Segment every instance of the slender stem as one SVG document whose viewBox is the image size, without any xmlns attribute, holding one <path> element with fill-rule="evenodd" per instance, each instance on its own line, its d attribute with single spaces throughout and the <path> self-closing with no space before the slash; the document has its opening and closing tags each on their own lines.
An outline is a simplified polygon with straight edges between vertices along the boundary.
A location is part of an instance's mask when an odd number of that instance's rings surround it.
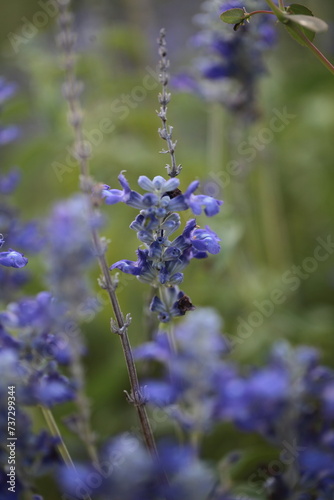
<svg viewBox="0 0 334 500">
<path fill-rule="evenodd" d="M 73 50 L 74 36 L 72 30 L 72 20 L 67 8 L 69 1 L 60 0 L 59 5 L 59 22 L 61 29 L 59 41 L 63 48 L 65 59 L 65 72 L 66 76 L 65 95 L 70 110 L 69 119 L 75 134 L 75 152 L 81 172 L 81 189 L 87 197 L 90 221 L 94 219 L 97 213 L 97 207 L 91 195 L 93 183 L 89 176 L 89 165 L 88 160 L 90 155 L 84 143 L 82 124 L 82 112 L 78 96 L 80 87 L 75 75 L 74 64 L 75 60 Z M 115 290 L 115 286 L 112 281 L 105 255 L 105 247 L 96 228 L 91 224 L 91 232 L 94 248 L 103 277 L 103 288 L 107 291 L 115 317 L 117 328 L 124 355 L 131 388 L 130 402 L 134 404 L 137 412 L 146 446 L 153 456 L 158 459 L 158 455 L 154 438 L 146 410 L 143 396 L 142 396 L 132 352 L 130 341 L 128 335 L 128 323 L 124 319 Z"/>
<path fill-rule="evenodd" d="M 254 15 L 259 14 L 267 14 L 274 15 L 276 14 L 272 11 L 268 10 L 258 10 L 247 13 L 247 15 L 245 15 L 245 20 Z"/>
<path fill-rule="evenodd" d="M 269 6 L 280 21 L 283 21 L 285 18 L 285 16 L 281 9 L 271 0 L 265 0 L 266 2 Z"/>
<path fill-rule="evenodd" d="M 92 463 L 99 467 L 99 460 L 95 444 L 95 436 L 90 425 L 90 419 L 91 415 L 90 410 L 90 404 L 84 390 L 84 371 L 82 365 L 78 348 L 73 348 L 74 356 L 71 365 L 71 371 L 72 375 L 79 385 L 76 396 L 76 402 L 79 414 L 78 415 L 78 423 L 80 431 L 80 437 L 86 446 L 87 451 Z"/>
<path fill-rule="evenodd" d="M 284 0 L 278 0 L 279 8 L 282 10 L 286 9 L 285 8 L 284 4 Z"/>
<path fill-rule="evenodd" d="M 294 29 L 298 35 L 302 38 L 304 42 L 307 46 L 315 55 L 324 66 L 333 74 L 334 74 L 334 66 L 324 55 L 307 37 L 303 32 L 303 31 L 295 26 L 294 25 Z"/>
<path fill-rule="evenodd" d="M 64 462 L 68 468 L 72 470 L 76 473 L 77 472 L 73 461 L 66 445 L 63 439 L 59 429 L 56 422 L 50 409 L 40 404 L 40 407 L 51 434 L 55 437 L 59 439 L 60 442 L 57 444 L 57 448 Z M 86 495 L 87 500 L 92 500 L 90 495 L 88 494 Z"/>
<path fill-rule="evenodd" d="M 159 79 L 162 84 L 162 91 L 159 95 L 160 111 L 156 113 L 161 118 L 162 126 L 158 131 L 161 138 L 166 141 L 169 150 L 162 150 L 161 153 L 169 153 L 171 160 L 171 165 L 166 166 L 169 177 L 176 177 L 180 172 L 182 167 L 176 163 L 175 152 L 177 141 L 172 141 L 172 135 L 173 127 L 167 125 L 167 106 L 170 101 L 171 94 L 167 92 L 167 88 L 169 77 L 168 71 L 169 65 L 169 61 L 167 57 L 167 52 L 165 36 L 165 30 L 161 29 L 158 41 L 159 47 L 159 57 L 160 55 L 159 66 L 160 72 Z"/>
<path fill-rule="evenodd" d="M 66 445 L 62 437 L 59 429 L 51 411 L 51 410 L 41 405 L 40 406 L 42 413 L 52 435 L 53 436 L 59 438 L 60 442 L 57 446 L 59 452 L 64 462 L 68 468 L 76 469 Z"/>
</svg>

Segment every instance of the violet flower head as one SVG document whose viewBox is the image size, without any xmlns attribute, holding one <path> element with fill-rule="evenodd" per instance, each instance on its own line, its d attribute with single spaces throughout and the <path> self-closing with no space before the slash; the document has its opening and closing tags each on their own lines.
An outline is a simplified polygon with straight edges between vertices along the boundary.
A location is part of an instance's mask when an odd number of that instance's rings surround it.
<svg viewBox="0 0 334 500">
<path fill-rule="evenodd" d="M 0 252 L 0 264 L 6 267 L 21 268 L 25 267 L 28 263 L 28 259 L 22 254 L 12 249 L 8 249 L 10 250 L 6 252 Z"/>
<path fill-rule="evenodd" d="M 16 188 L 20 180 L 21 176 L 20 170 L 16 168 L 14 168 L 8 172 L 8 174 L 0 176 L 0 194 L 4 195 L 7 194 L 11 194 Z"/>
<path fill-rule="evenodd" d="M 91 239 L 90 226 L 101 224 L 99 220 L 91 220 L 85 197 L 81 195 L 77 195 L 69 199 L 57 203 L 46 220 L 45 229 L 46 238 L 45 257 L 47 264 L 47 281 L 55 297 L 56 297 L 78 313 L 85 310 L 85 302 L 91 300 L 90 288 L 86 273 L 87 269 L 94 260 L 94 254 Z"/>
<path fill-rule="evenodd" d="M 174 85 L 182 91 L 195 92 L 208 101 L 222 103 L 231 110 L 240 112 L 249 120 L 255 117 L 257 81 L 266 71 L 264 60 L 264 52 L 274 45 L 276 38 L 273 16 L 265 15 L 258 15 L 251 18 L 249 23 L 239 27 L 238 31 L 233 31 L 233 27 L 224 23 L 219 19 L 221 13 L 232 8 L 241 8 L 245 7 L 248 12 L 262 8 L 256 0 L 246 0 L 242 3 L 238 0 L 210 0 L 203 3 L 202 12 L 195 17 L 195 21 L 199 28 L 199 32 L 192 38 L 191 43 L 197 54 L 193 63 L 193 68 L 174 79 Z"/>
<path fill-rule="evenodd" d="M 194 214 L 200 215 L 204 207 L 204 214 L 211 217 L 219 212 L 222 202 L 209 196 L 194 194 L 199 185 L 198 181 L 192 182 L 183 195 L 179 188 L 179 181 L 176 177 L 166 180 L 160 176 L 156 176 L 152 180 L 145 176 L 139 176 L 138 185 L 147 192 L 143 195 L 132 190 L 122 173 L 118 178 L 124 190 L 114 190 L 109 188 L 102 191 L 102 196 L 108 205 L 122 202 L 140 210 L 139 214 L 129 227 L 135 231 L 144 248 L 137 249 L 138 260 L 134 261 L 123 259 L 113 264 L 110 269 L 117 269 L 127 274 L 132 274 L 141 281 L 161 290 L 160 296 L 154 296 L 150 307 L 151 311 L 158 313 L 159 321 L 168 322 L 174 317 L 183 315 L 194 307 L 189 298 L 177 287 L 183 280 L 183 271 L 189 264 L 193 258 L 206 258 L 209 253 L 216 254 L 220 251 L 219 238 L 207 225 L 205 230 L 198 227 L 195 219 L 190 219 L 186 224 L 181 234 L 175 238 L 171 238 L 172 234 L 178 230 L 181 224 L 180 217 L 177 212 L 186 210 L 190 208 Z"/>
<path fill-rule="evenodd" d="M 17 85 L 14 83 L 10 83 L 6 81 L 3 77 L 0 77 L 0 105 L 1 105 L 15 94 L 17 89 Z"/>
<path fill-rule="evenodd" d="M 174 334 L 177 347 L 177 351 L 171 348 L 166 332 L 159 331 L 153 340 L 135 349 L 134 354 L 137 359 L 158 361 L 164 365 L 166 369 L 165 377 L 161 380 L 148 380 L 144 382 L 146 396 L 149 404 L 164 408 L 167 414 L 187 430 L 200 431 L 206 430 L 212 426 L 216 417 L 216 408 L 219 403 L 219 393 L 217 389 L 220 371 L 224 371 L 231 376 L 231 369 L 223 360 L 223 356 L 229 352 L 228 343 L 221 334 L 222 322 L 217 313 L 212 308 L 199 308 L 176 326 Z M 175 406 L 182 401 L 184 403 L 179 407 Z M 165 313 L 161 308 L 161 314 Z"/>
<path fill-rule="evenodd" d="M 18 137 L 20 132 L 18 127 L 14 125 L 8 125 L 6 126 L 0 126 L 0 146 L 9 143 L 13 141 Z M 0 77 L 0 106 L 14 95 L 16 91 L 17 86 L 13 83 L 5 82 L 4 78 Z"/>
</svg>

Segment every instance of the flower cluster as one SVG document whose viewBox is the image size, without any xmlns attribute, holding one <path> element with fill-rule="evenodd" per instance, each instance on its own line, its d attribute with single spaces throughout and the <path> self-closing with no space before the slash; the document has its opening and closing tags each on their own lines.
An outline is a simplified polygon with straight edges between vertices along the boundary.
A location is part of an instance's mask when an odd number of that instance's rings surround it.
<svg viewBox="0 0 334 500">
<path fill-rule="evenodd" d="M 319 355 L 315 349 L 308 347 L 293 348 L 283 341 L 274 346 L 266 366 L 259 368 L 253 368 L 246 374 L 237 366 L 226 359 L 230 344 L 220 333 L 221 323 L 216 313 L 209 309 L 198 309 L 175 329 L 177 349 L 171 350 L 165 332 L 159 332 L 153 341 L 138 347 L 135 352 L 136 359 L 160 361 L 166 368 L 164 380 L 148 379 L 144 384 L 146 398 L 149 403 L 164 409 L 169 417 L 176 420 L 189 434 L 205 433 L 219 422 L 233 422 L 241 431 L 259 433 L 281 452 L 280 475 L 268 473 L 260 485 L 256 480 L 254 493 L 266 493 L 266 498 L 295 498 L 299 500 L 310 499 L 316 490 L 322 499 L 331 499 L 334 492 L 333 464 L 334 460 L 334 371 L 319 364 Z"/>
<path fill-rule="evenodd" d="M 39 232 L 38 225 L 35 221 L 25 222 L 21 222 L 18 217 L 17 211 L 8 201 L 8 196 L 11 195 L 18 185 L 20 180 L 20 172 L 18 168 L 13 168 L 6 173 L 0 176 L 0 193 L 1 197 L 0 208 L 0 246 L 4 251 L 0 251 L 0 280 L 1 284 L 0 299 L 10 298 L 13 292 L 26 281 L 27 277 L 26 273 L 11 273 L 7 268 L 14 268 L 18 269 L 27 266 L 28 260 L 22 252 L 29 252 L 35 253 L 40 249 L 42 244 Z M 19 128 L 13 125 L 7 126 L 0 126 L 0 147 L 11 142 L 17 138 L 19 134 Z M 16 84 L 6 82 L 3 78 L 0 78 L 0 108 L 10 98 L 16 93 Z"/>
<path fill-rule="evenodd" d="M 178 230 L 181 224 L 180 217 L 177 212 L 186 210 L 190 208 L 195 215 L 200 215 L 203 209 L 207 216 L 216 215 L 219 211 L 222 202 L 209 196 L 194 193 L 199 185 L 198 181 L 192 182 L 183 194 L 179 189 L 179 180 L 175 178 L 167 180 L 160 176 L 156 176 L 152 181 L 145 176 L 139 176 L 138 185 L 148 193 L 142 195 L 131 189 L 123 173 L 118 177 L 123 190 L 112 189 L 106 185 L 102 192 L 102 196 L 107 204 L 112 205 L 120 201 L 141 211 L 129 227 L 136 231 L 138 238 L 146 248 L 137 250 L 138 261 L 122 260 L 112 264 L 111 269 L 118 269 L 125 273 L 137 276 L 139 280 L 160 289 L 160 297 L 154 296 L 151 305 L 151 310 L 158 312 L 160 321 L 167 322 L 174 316 L 184 315 L 187 310 L 194 309 L 189 299 L 183 292 L 178 290 L 178 286 L 183 280 L 183 271 L 193 257 L 198 259 L 207 257 L 209 253 L 216 254 L 220 251 L 219 238 L 207 225 L 205 229 L 199 229 L 194 218 L 188 221 L 181 235 L 174 239 L 170 239 L 171 235 Z"/>
<path fill-rule="evenodd" d="M 265 71 L 263 56 L 264 52 L 273 46 L 276 40 L 273 17 L 268 15 L 255 16 L 251 18 L 250 23 L 239 27 L 237 32 L 233 31 L 232 26 L 222 23 L 219 17 L 222 12 L 232 8 L 246 8 L 248 12 L 265 6 L 265 1 L 261 7 L 258 1 L 248 0 L 244 2 L 237 0 L 210 0 L 203 3 L 202 12 L 195 17 L 195 20 L 201 30 L 192 38 L 191 43 L 195 50 L 199 52 L 199 56 L 194 60 L 193 70 L 177 76 L 174 80 L 174 84 L 179 90 L 195 92 L 207 100 L 222 103 L 231 110 L 242 112 L 243 116 L 254 117 L 255 107 L 256 85 L 259 78 Z"/>
<path fill-rule="evenodd" d="M 70 348 L 63 335 L 57 320 L 61 316 L 61 312 L 48 292 L 43 292 L 34 297 L 28 297 L 16 303 L 10 304 L 6 310 L 0 313 L 0 360 L 1 370 L 0 393 L 0 438 L 2 443 L 8 442 L 7 401 L 8 386 L 15 388 L 16 411 L 15 415 L 16 459 L 16 495 L 29 491 L 35 477 L 50 472 L 61 463 L 57 448 L 60 440 L 43 430 L 35 433 L 28 408 L 32 406 L 48 408 L 75 399 L 76 388 L 72 381 L 60 372 L 60 367 L 68 365 L 71 359 Z M 7 475 L 8 454 L 5 448 L 0 454 L 0 477 Z M 6 486 L 8 477 L 1 484 Z M 1 494 L 5 492 L 2 485 Z"/>
<path fill-rule="evenodd" d="M 105 446 L 101 462 L 105 467 L 100 475 L 95 468 L 82 465 L 77 468 L 77 472 L 63 468 L 59 477 L 64 492 L 72 498 L 77 499 L 87 498 L 87 495 L 91 495 L 100 500 L 135 500 L 161 499 L 178 500 L 202 500 L 209 498 L 216 500 L 232 500 L 232 497 L 214 495 L 217 479 L 214 472 L 209 466 L 199 459 L 191 447 L 163 442 L 159 447 L 159 462 L 155 461 L 137 438 L 129 434 L 124 434 L 116 438 Z M 93 483 L 89 478 L 97 478 Z"/>
<path fill-rule="evenodd" d="M 91 241 L 90 225 L 96 225 L 100 223 L 97 219 L 93 221 L 89 214 L 87 200 L 84 195 L 77 194 L 69 199 L 59 202 L 54 206 L 50 214 L 45 221 L 45 261 L 47 268 L 46 276 L 49 287 L 55 297 L 64 304 L 67 310 L 72 312 L 77 318 L 93 312 L 95 308 L 88 280 L 87 271 L 95 258 Z"/>
<path fill-rule="evenodd" d="M 16 139 L 19 135 L 19 128 L 14 125 L 5 125 L 7 126 L 0 125 L 0 146 L 11 142 Z M 10 83 L 6 81 L 3 77 L 0 77 L 0 109 L 3 104 L 15 94 L 17 87 L 16 83 Z"/>
</svg>

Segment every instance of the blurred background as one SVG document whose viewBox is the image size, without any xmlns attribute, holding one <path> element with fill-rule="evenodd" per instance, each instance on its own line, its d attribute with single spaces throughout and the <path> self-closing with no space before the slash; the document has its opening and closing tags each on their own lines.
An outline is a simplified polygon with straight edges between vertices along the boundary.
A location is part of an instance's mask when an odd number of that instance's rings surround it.
<svg viewBox="0 0 334 500">
<path fill-rule="evenodd" d="M 201 181 L 202 191 L 225 201 L 221 213 L 210 221 L 200 216 L 199 225 L 209 224 L 222 240 L 222 252 L 204 261 L 195 261 L 185 273 L 183 288 L 196 306 L 213 306 L 224 318 L 224 329 L 234 347 L 231 356 L 245 365 L 263 363 L 273 342 L 284 338 L 293 344 L 309 344 L 321 349 L 324 362 L 333 366 L 334 274 L 334 252 L 328 242 L 333 241 L 334 183 L 333 157 L 334 118 L 333 77 L 308 50 L 296 43 L 278 26 L 279 43 L 265 56 L 266 74 L 261 77 L 256 94 L 257 120 L 246 124 L 241 116 L 202 99 L 195 93 L 180 93 L 175 88 L 169 110 L 169 124 L 174 125 L 174 138 L 178 140 L 176 158 L 184 166 L 180 178 L 183 189 L 195 178 Z M 158 86 L 153 76 L 157 62 L 156 40 L 160 27 L 166 27 L 172 77 L 187 70 L 195 51 L 188 39 L 198 31 L 192 19 L 201 9 L 201 1 L 119 0 L 73 1 L 78 35 L 78 75 L 84 82 L 85 133 L 92 146 L 91 171 L 96 180 L 118 188 L 117 176 L 123 169 L 134 190 L 139 175 L 165 175 L 166 157 L 158 153 L 164 146 L 157 132 L 159 121 L 156 115 Z M 59 52 L 55 44 L 56 27 L 53 3 L 41 0 L 14 0 L 2 8 L 0 20 L 0 42 L 1 76 L 19 85 L 16 96 L 7 103 L 2 114 L 2 123 L 16 123 L 21 129 L 21 139 L 1 149 L 1 174 L 16 164 L 22 171 L 22 181 L 13 198 L 24 219 L 45 216 L 56 201 L 69 196 L 78 189 L 78 172 L 71 157 L 72 132 L 67 123 L 65 103 L 61 95 L 62 74 Z M 105 306 L 92 320 L 83 325 L 88 351 L 85 361 L 88 394 L 92 403 L 92 419 L 99 443 L 111 435 L 137 426 L 133 410 L 125 401 L 123 392 L 128 386 L 120 345 L 109 329 L 110 310 Z M 136 234 L 128 228 L 136 214 L 134 208 L 118 206 L 103 207 L 107 223 L 102 233 L 111 241 L 108 251 L 109 264 L 123 258 L 135 260 Z M 133 319 L 130 333 L 134 347 L 147 339 L 147 305 L 149 294 L 145 285 L 126 275 L 120 277 L 119 297 L 124 313 L 131 312 Z M 251 453 L 266 445 L 223 426 L 205 442 L 205 453 L 216 460 L 235 446 L 235 439 Z M 334 61 L 334 5 L 326 0 L 310 1 L 306 4 L 330 25 L 329 32 L 317 36 L 316 44 L 330 60 Z M 34 279 L 26 286 L 26 294 L 33 294 L 44 288 L 40 258 L 31 256 L 29 264 Z M 64 429 L 72 454 L 80 457 L 81 445 Z M 273 132 L 271 119 L 283 115 L 284 128 Z M 97 289 L 98 268 L 92 271 L 92 285 Z M 60 417 L 69 410 L 65 406 L 55 413 Z M 157 434 L 166 432 L 163 423 Z M 124 106 L 123 95 L 130 96 Z M 231 162 L 239 167 L 231 171 Z"/>
</svg>

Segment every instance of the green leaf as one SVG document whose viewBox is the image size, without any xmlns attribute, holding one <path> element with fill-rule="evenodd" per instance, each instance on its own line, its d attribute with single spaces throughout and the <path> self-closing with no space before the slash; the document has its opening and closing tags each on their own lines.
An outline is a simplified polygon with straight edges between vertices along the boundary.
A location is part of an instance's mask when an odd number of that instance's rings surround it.
<svg viewBox="0 0 334 500">
<path fill-rule="evenodd" d="M 299 43 L 304 46 L 307 46 L 303 39 L 298 33 L 296 30 L 296 25 L 293 23 L 290 24 L 285 24 L 285 26 L 287 30 L 291 36 L 293 38 Z M 307 38 L 312 42 L 315 36 L 315 34 L 313 31 L 307 30 L 304 28 L 299 27 L 300 31 L 302 31 Z"/>
<path fill-rule="evenodd" d="M 297 4 L 291 4 L 291 5 L 286 8 L 288 9 L 286 9 L 289 14 L 296 14 L 296 15 L 300 14 L 309 16 L 313 16 L 313 15 L 312 11 L 303 5 Z"/>
<path fill-rule="evenodd" d="M 305 46 L 306 44 L 302 38 L 299 34 L 297 28 L 302 31 L 305 36 L 312 42 L 315 36 L 315 33 L 318 32 L 323 31 L 327 29 L 327 24 L 320 19 L 314 17 L 312 11 L 303 5 L 297 4 L 292 4 L 286 8 L 287 13 L 283 22 L 284 22 L 288 31 L 292 37 L 302 45 Z"/>
<path fill-rule="evenodd" d="M 221 14 L 220 17 L 221 18 L 223 22 L 230 24 L 238 24 L 242 22 L 244 20 L 245 16 L 245 12 L 243 9 L 239 8 L 234 8 L 226 11 Z"/>
<path fill-rule="evenodd" d="M 289 21 L 294 23 L 302 27 L 303 28 L 313 31 L 315 33 L 326 31 L 328 27 L 327 23 L 321 19 L 308 15 L 301 15 L 297 14 L 299 15 L 288 15 L 286 16 L 288 20 Z"/>
</svg>

